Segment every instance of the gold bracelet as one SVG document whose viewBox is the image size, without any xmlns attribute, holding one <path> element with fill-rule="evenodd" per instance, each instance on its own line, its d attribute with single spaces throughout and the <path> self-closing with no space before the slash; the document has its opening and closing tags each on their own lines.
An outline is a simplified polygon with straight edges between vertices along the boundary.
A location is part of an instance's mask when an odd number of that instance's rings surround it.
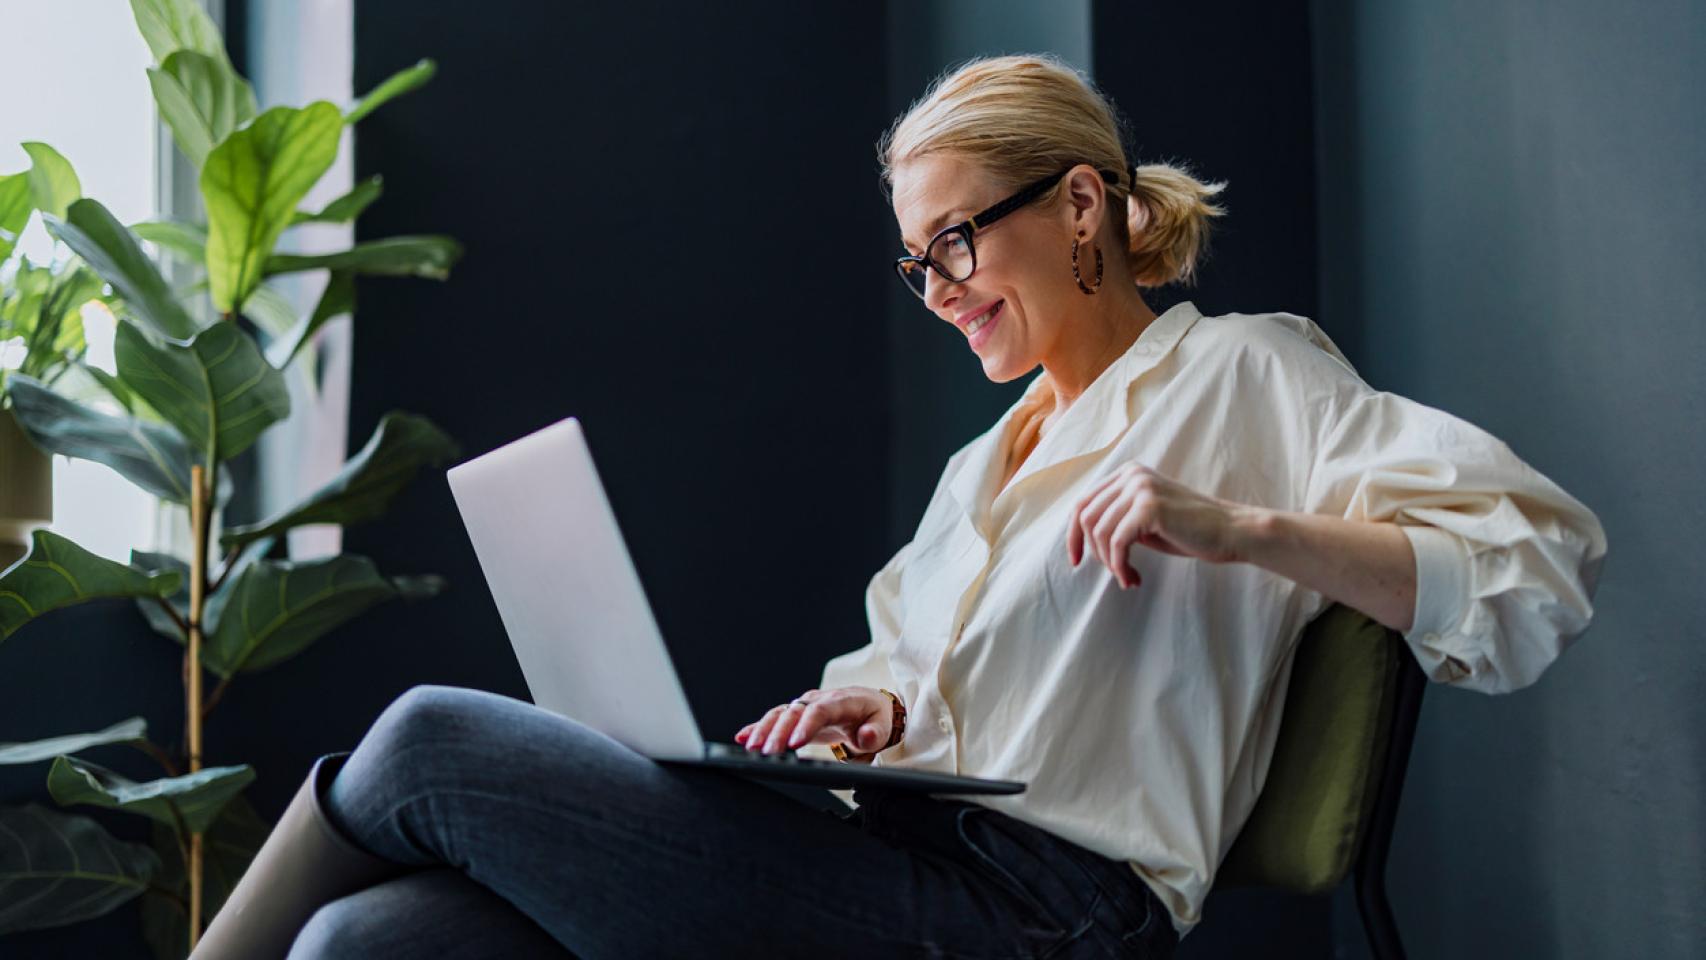
<svg viewBox="0 0 1706 960">
<path fill-rule="evenodd" d="M 887 695 L 891 701 L 891 733 L 887 744 L 868 754 L 853 754 L 848 752 L 843 744 L 839 743 L 830 744 L 829 749 L 840 762 L 857 762 L 881 752 L 895 745 L 903 739 L 906 719 L 906 708 L 898 695 L 886 689 L 879 688 L 881 692 Z"/>
</svg>

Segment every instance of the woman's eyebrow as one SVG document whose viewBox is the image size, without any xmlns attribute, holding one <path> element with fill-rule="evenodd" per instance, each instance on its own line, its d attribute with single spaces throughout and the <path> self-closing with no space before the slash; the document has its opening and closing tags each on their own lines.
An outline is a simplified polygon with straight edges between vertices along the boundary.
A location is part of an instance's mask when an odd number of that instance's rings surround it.
<svg viewBox="0 0 1706 960">
<path fill-rule="evenodd" d="M 957 215 L 970 212 L 971 208 L 964 206 L 957 206 L 949 209 L 938 216 L 927 225 L 926 234 L 931 237 Z M 903 234 L 900 239 L 903 245 L 909 249 L 913 246 Z"/>
</svg>

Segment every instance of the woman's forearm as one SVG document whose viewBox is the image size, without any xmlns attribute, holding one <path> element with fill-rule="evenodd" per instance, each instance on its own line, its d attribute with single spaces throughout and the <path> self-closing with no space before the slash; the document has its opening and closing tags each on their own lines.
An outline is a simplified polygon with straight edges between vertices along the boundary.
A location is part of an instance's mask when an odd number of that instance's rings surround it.
<svg viewBox="0 0 1706 960">
<path fill-rule="evenodd" d="M 1246 507 L 1234 521 L 1236 558 L 1286 577 L 1333 600 L 1364 613 L 1391 629 L 1406 633 L 1414 621 L 1416 594 L 1415 558 L 1407 537 L 1395 523 L 1349 520 L 1332 516 Z"/>
</svg>

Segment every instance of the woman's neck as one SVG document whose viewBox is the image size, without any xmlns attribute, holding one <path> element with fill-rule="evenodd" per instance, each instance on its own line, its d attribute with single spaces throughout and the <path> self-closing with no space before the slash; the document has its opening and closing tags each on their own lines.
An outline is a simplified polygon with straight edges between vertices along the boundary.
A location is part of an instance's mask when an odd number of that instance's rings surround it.
<svg viewBox="0 0 1706 960">
<path fill-rule="evenodd" d="M 1057 339 L 1055 354 L 1041 361 L 1054 395 L 1049 423 L 1056 421 L 1114 361 L 1124 354 L 1157 316 L 1141 298 L 1136 285 L 1116 285 L 1109 283 L 1080 316 L 1068 320 Z"/>
</svg>

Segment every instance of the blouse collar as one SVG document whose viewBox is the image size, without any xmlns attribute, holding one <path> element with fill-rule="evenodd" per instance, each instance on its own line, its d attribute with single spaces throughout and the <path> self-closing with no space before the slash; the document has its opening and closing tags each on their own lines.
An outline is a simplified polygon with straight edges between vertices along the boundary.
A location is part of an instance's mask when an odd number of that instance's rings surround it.
<svg viewBox="0 0 1706 960">
<path fill-rule="evenodd" d="M 1169 354 L 1202 315 L 1191 301 L 1181 301 L 1158 316 L 1120 357 L 1107 367 L 1057 421 L 996 497 L 993 490 L 1002 478 L 1008 435 L 1019 411 L 1040 401 L 1048 387 L 1046 370 L 1034 377 L 1024 393 L 989 430 L 975 440 L 949 484 L 950 491 L 977 530 L 989 539 L 983 520 L 990 514 L 994 499 L 1007 498 L 1032 475 L 1077 458 L 1096 454 L 1115 442 L 1131 423 L 1130 387 Z"/>
</svg>

